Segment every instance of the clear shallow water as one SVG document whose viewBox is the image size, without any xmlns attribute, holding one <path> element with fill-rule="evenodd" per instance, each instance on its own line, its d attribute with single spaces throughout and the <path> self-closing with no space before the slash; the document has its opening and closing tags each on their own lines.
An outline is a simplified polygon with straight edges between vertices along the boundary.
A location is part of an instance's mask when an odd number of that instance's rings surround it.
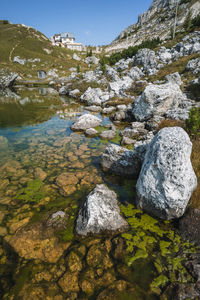
<svg viewBox="0 0 200 300">
<path fill-rule="evenodd" d="M 125 206 L 129 203 L 134 204 L 135 182 L 103 174 L 99 167 L 99 160 L 108 142 L 96 138 L 87 138 L 83 135 L 71 132 L 70 127 L 73 121 L 85 109 L 80 104 L 68 99 L 59 97 L 47 91 L 22 89 L 17 91 L 20 99 L 0 99 L 0 106 L 0 285 L 0 296 L 4 299 L 116 299 L 157 299 L 170 282 L 175 282 L 183 280 L 192 281 L 182 265 L 187 253 L 195 251 L 192 247 L 181 242 L 179 236 L 174 233 L 173 225 L 168 222 L 160 222 L 137 210 L 132 206 Z M 126 205 L 121 208 L 130 225 L 128 232 L 124 234 L 93 236 L 83 239 L 74 235 L 73 229 L 78 209 L 85 197 L 98 183 L 105 183 L 117 192 L 120 202 Z M 58 211 L 63 211 L 65 215 L 64 219 L 51 220 L 51 215 Z M 107 123 L 109 119 L 105 118 L 102 122 Z"/>
</svg>

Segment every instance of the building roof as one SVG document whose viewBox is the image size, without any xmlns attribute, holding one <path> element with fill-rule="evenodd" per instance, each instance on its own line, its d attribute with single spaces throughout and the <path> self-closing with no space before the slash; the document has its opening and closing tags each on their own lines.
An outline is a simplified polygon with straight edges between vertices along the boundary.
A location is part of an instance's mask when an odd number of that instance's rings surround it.
<svg viewBox="0 0 200 300">
<path fill-rule="evenodd" d="M 61 38 L 75 38 L 73 34 L 69 32 L 63 32 L 65 33 L 61 33 Z"/>
</svg>

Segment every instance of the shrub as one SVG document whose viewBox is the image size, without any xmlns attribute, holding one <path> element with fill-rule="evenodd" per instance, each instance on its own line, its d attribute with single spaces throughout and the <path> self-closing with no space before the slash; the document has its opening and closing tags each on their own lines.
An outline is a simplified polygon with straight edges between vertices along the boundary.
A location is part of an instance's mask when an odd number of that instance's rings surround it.
<svg viewBox="0 0 200 300">
<path fill-rule="evenodd" d="M 5 25 L 10 23 L 9 22 L 8 20 L 3 20 L 3 24 Z"/>
<path fill-rule="evenodd" d="M 187 91 L 190 92 L 191 96 L 193 96 L 196 101 L 200 101 L 200 84 L 198 83 L 194 84 L 190 84 L 187 88 Z"/>
<path fill-rule="evenodd" d="M 146 48 L 153 49 L 157 47 L 160 43 L 160 39 L 158 38 L 151 40 L 147 40 L 143 42 L 140 45 L 136 46 L 127 48 L 129 49 L 124 49 L 123 51 L 111 54 L 110 57 L 107 58 L 107 61 L 111 66 L 116 64 L 119 60 L 124 59 L 131 58 L 135 55 L 137 54 L 138 50 L 143 49 L 141 48 Z M 100 62 L 101 64 L 101 61 Z"/>
<path fill-rule="evenodd" d="M 183 26 L 186 31 L 189 31 L 191 29 L 192 25 L 191 12 L 189 12 L 185 21 L 184 25 Z"/>
<path fill-rule="evenodd" d="M 180 3 L 180 5 L 183 4 L 189 3 L 191 1 L 189 0 L 181 0 Z"/>
<path fill-rule="evenodd" d="M 186 120 L 186 130 L 188 131 L 189 135 L 195 138 L 200 137 L 200 108 L 192 108 L 190 111 L 188 120 Z"/>
<path fill-rule="evenodd" d="M 77 73 L 80 73 L 80 65 L 77 65 Z"/>
<path fill-rule="evenodd" d="M 200 15 L 196 16 L 193 20 L 192 18 L 192 27 L 199 27 L 200 25 Z"/>
<path fill-rule="evenodd" d="M 92 57 L 93 55 L 92 49 L 90 49 L 88 53 L 87 51 L 87 57 Z"/>
</svg>

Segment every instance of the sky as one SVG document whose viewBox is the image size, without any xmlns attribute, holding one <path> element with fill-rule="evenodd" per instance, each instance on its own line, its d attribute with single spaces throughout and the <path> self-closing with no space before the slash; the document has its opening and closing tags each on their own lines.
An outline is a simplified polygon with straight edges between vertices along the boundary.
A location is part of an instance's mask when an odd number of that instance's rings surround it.
<svg viewBox="0 0 200 300">
<path fill-rule="evenodd" d="M 0 0 L 0 19 L 7 20 L 16 24 L 24 24 L 35 28 L 43 33 L 48 37 L 52 36 L 56 33 L 67 32 L 72 32 L 75 36 L 77 42 L 81 42 L 85 45 L 106 45 L 112 42 L 120 33 L 123 30 L 130 25 L 136 23 L 138 15 L 146 11 L 152 2 L 152 0 L 86 0 L 4 0 Z"/>
</svg>

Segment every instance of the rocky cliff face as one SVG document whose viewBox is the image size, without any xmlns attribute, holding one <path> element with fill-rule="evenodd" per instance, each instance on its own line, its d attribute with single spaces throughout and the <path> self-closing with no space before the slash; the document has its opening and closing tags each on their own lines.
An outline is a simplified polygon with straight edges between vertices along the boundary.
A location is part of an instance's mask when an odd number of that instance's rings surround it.
<svg viewBox="0 0 200 300">
<path fill-rule="evenodd" d="M 154 0 L 151 5 L 148 11 L 138 16 L 138 23 L 131 25 L 123 31 L 120 34 L 106 49 L 106 52 L 115 51 L 139 44 L 143 41 L 149 39 L 156 38 L 158 37 L 163 40 L 170 36 L 170 32 L 174 25 L 175 14 L 176 8 L 177 0 Z M 190 2 L 181 4 L 180 0 L 179 0 L 177 24 L 177 30 L 181 30 L 187 16 L 190 11 L 192 18 L 198 15 L 200 10 L 200 0 L 194 0 Z"/>
</svg>

